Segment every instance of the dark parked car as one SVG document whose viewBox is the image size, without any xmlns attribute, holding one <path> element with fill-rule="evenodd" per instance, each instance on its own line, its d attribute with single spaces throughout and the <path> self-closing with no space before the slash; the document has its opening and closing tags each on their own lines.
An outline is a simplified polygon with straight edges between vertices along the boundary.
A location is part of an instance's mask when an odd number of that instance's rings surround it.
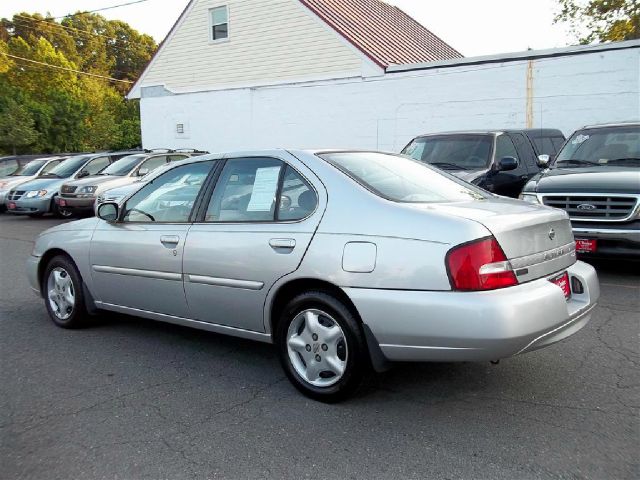
<svg viewBox="0 0 640 480">
<path fill-rule="evenodd" d="M 555 153 L 555 148 L 565 140 L 561 131 L 552 129 L 502 130 L 463 132 L 451 132 L 423 135 L 414 139 L 403 149 L 402 153 L 419 161 L 433 165 L 493 193 L 516 198 L 528 180 L 540 171 L 544 165 Z"/>
<path fill-rule="evenodd" d="M 607 256 L 614 255 L 629 258 L 640 258 L 640 122 L 583 127 L 571 136 L 548 169 L 535 176 L 525 187 L 520 198 L 527 201 L 563 209 L 570 215 L 578 252 L 589 256 Z"/>
</svg>

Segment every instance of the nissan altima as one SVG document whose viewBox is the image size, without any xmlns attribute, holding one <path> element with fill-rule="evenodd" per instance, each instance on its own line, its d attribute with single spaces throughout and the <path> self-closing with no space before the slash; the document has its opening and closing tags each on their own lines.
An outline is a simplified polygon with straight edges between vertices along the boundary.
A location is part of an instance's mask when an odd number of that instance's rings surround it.
<svg viewBox="0 0 640 480">
<path fill-rule="evenodd" d="M 304 394 L 322 401 L 341 400 L 353 392 L 370 369 L 382 370 L 394 361 L 478 361 L 495 360 L 535 350 L 569 337 L 587 324 L 599 295 L 599 283 L 593 267 L 576 260 L 574 239 L 566 212 L 493 195 L 434 168 L 403 156 L 376 152 L 270 150 L 201 156 L 177 163 L 154 174 L 120 202 L 103 202 L 98 208 L 98 216 L 61 225 L 45 231 L 37 240 L 26 267 L 31 287 L 42 297 L 53 323 L 66 328 L 82 327 L 98 311 L 119 312 L 275 344 L 287 378 Z"/>
</svg>

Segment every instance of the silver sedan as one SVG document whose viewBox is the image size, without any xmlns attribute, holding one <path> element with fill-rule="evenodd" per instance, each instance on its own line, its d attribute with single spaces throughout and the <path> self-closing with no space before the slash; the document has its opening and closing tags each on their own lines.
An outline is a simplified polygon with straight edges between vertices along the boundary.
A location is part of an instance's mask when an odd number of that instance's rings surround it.
<svg viewBox="0 0 640 480">
<path fill-rule="evenodd" d="M 48 229 L 39 237 L 28 261 L 28 277 L 35 292 L 43 297 L 51 319 L 62 328 L 83 326 L 98 311 L 119 312 L 275 344 L 286 375 L 299 390 L 315 399 L 334 402 L 352 393 L 368 370 L 383 370 L 393 361 L 474 361 L 495 360 L 539 349 L 574 334 L 588 322 L 599 295 L 599 284 L 593 267 L 576 260 L 574 240 L 567 215 L 563 211 L 495 196 L 431 167 L 398 155 L 358 151 L 298 151 L 276 150 L 207 155 L 177 163 L 157 173 L 121 201 L 100 204 L 97 216 Z"/>
</svg>

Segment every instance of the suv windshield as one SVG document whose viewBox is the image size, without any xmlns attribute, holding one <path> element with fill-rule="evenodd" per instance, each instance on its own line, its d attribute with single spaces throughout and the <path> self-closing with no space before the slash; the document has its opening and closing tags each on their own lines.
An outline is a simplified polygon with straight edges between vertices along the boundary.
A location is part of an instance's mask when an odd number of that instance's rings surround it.
<svg viewBox="0 0 640 480">
<path fill-rule="evenodd" d="M 79 156 L 72 157 L 62 162 L 46 174 L 46 176 L 56 176 L 60 178 L 67 178 L 74 174 L 80 168 L 92 157 L 88 155 L 81 155 Z"/>
<path fill-rule="evenodd" d="M 611 166 L 640 167 L 640 125 L 583 129 L 575 132 L 559 153 L 553 165 L 556 168 L 567 168 L 601 166 Z"/>
<path fill-rule="evenodd" d="M 416 160 L 436 166 L 440 168 L 455 170 L 475 170 L 484 169 L 489 166 L 493 140 L 493 135 L 481 135 L 465 134 L 463 135 L 452 135 L 419 137 L 415 139 L 401 152 Z"/>
<path fill-rule="evenodd" d="M 134 155 L 130 155 L 122 158 L 110 165 L 98 174 L 101 175 L 105 175 L 122 176 L 126 175 L 132 171 L 138 163 L 147 156 L 143 154 L 136 154 Z"/>
<path fill-rule="evenodd" d="M 36 174 L 40 169 L 48 160 L 46 159 L 40 159 L 38 160 L 34 160 L 26 164 L 22 167 L 12 174 L 12 176 L 31 176 Z"/>
<path fill-rule="evenodd" d="M 411 159 L 402 156 L 372 152 L 338 152 L 319 155 L 324 159 L 377 195 L 393 201 L 415 203 L 451 202 L 458 201 L 481 200 L 489 197 L 489 193 L 483 193 L 481 190 Z"/>
</svg>

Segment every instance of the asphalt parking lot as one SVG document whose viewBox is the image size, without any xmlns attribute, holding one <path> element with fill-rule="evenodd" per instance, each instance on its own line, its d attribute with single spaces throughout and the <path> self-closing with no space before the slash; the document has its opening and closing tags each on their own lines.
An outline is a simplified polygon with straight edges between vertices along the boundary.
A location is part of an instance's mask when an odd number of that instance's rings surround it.
<svg viewBox="0 0 640 480">
<path fill-rule="evenodd" d="M 299 395 L 284 377 L 272 346 L 130 317 L 110 315 L 85 330 L 69 331 L 56 328 L 49 320 L 42 302 L 29 291 L 23 267 L 37 233 L 61 221 L 15 217 L 0 214 L 0 477 L 8 479 L 285 478 L 520 479 L 573 478 L 613 479 L 640 478 L 640 351 L 640 265 L 608 261 L 597 263 L 603 294 L 591 323 L 571 339 L 543 350 L 507 360 L 496 366 L 486 363 L 442 364 L 401 364 L 371 380 L 353 400 L 332 406 L 317 403 Z"/>
</svg>

